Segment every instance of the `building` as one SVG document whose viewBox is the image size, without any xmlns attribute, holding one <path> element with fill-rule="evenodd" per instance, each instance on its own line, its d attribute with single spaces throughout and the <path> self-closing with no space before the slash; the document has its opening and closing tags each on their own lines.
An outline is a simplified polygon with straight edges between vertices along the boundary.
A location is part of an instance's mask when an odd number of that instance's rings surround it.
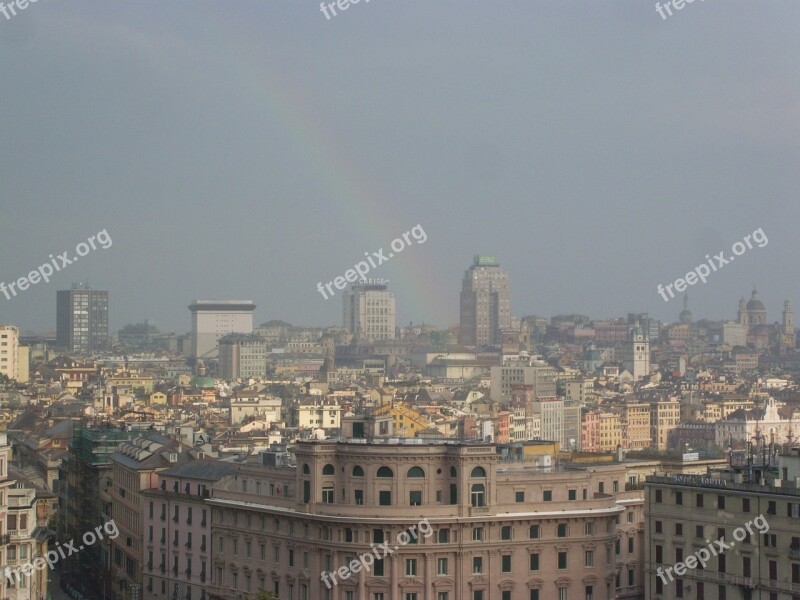
<svg viewBox="0 0 800 600">
<path fill-rule="evenodd" d="M 0 325 L 0 374 L 24 384 L 28 379 L 28 347 L 19 345 L 19 331 L 17 327 L 9 325 Z"/>
<path fill-rule="evenodd" d="M 662 451 L 667 450 L 669 446 L 669 432 L 679 425 L 680 421 L 680 402 L 675 398 L 668 399 L 650 402 L 651 447 L 657 450 Z"/>
<path fill-rule="evenodd" d="M 556 398 L 555 368 L 543 363 L 538 365 L 500 366 L 493 366 L 490 370 L 490 391 L 492 399 L 501 403 L 511 402 L 513 385 L 533 386 L 530 389 L 531 399 L 538 401 L 552 400 Z"/>
<path fill-rule="evenodd" d="M 651 427 L 650 404 L 642 402 L 629 402 L 624 405 L 622 416 L 622 445 L 625 449 L 632 450 L 642 450 L 650 447 L 652 442 L 651 435 Z"/>
<path fill-rule="evenodd" d="M 501 345 L 503 331 L 511 328 L 511 301 L 508 274 L 502 269 L 494 256 L 476 255 L 472 266 L 465 271 L 460 298 L 460 322 L 459 343 L 468 346 Z"/>
<path fill-rule="evenodd" d="M 195 360 L 199 359 L 218 358 L 218 341 L 224 336 L 231 333 L 239 333 L 248 334 L 253 332 L 253 313 L 256 307 L 252 301 L 226 300 L 197 300 L 188 306 L 191 313 L 191 339 L 190 358 Z"/>
<path fill-rule="evenodd" d="M 103 540 L 110 557 L 114 584 L 113 591 L 127 600 L 141 591 L 143 572 L 142 556 L 144 551 L 143 537 L 142 490 L 154 488 L 158 472 L 178 465 L 203 454 L 197 450 L 183 451 L 180 443 L 159 434 L 151 433 L 146 437 L 140 437 L 121 444 L 118 450 L 109 456 L 112 467 L 111 486 L 109 490 L 111 516 L 120 532 L 117 538 Z M 190 458 L 189 452 L 195 453 Z"/>
<path fill-rule="evenodd" d="M 267 365 L 268 345 L 266 340 L 257 333 L 243 334 L 233 333 L 221 337 L 218 342 L 219 352 L 219 372 L 221 378 L 230 381 L 239 379 L 262 378 L 266 375 Z"/>
<path fill-rule="evenodd" d="M 8 600 L 39 600 L 47 595 L 49 569 L 28 569 L 22 570 L 24 566 L 33 563 L 37 557 L 44 557 L 48 551 L 48 539 L 53 532 L 47 530 L 47 517 L 49 513 L 45 499 L 37 497 L 36 490 L 19 484 L 4 489 L 7 494 L 6 532 L 10 540 L 6 548 L 6 560 L 4 564 L 6 571 L 3 575 L 8 584 L 7 595 Z"/>
<path fill-rule="evenodd" d="M 366 280 L 353 286 L 343 295 L 343 327 L 356 338 L 360 338 L 367 343 L 379 340 L 394 340 L 396 329 L 396 306 L 394 294 L 387 290 L 387 286 L 377 279 L 375 283 L 367 283 L 372 280 Z"/>
<path fill-rule="evenodd" d="M 8 518 L 9 514 L 9 492 L 15 481 L 8 479 L 8 470 L 12 449 L 5 433 L 0 433 L 0 565 L 11 566 L 9 552 L 11 536 Z M 6 571 L 0 574 L 0 598 L 7 598 L 10 591 L 9 582 Z"/>
<path fill-rule="evenodd" d="M 595 600 L 642 597 L 641 565 L 644 556 L 642 491 L 624 492 L 627 468 L 619 463 L 583 468 L 539 467 L 542 457 L 501 459 L 494 444 L 390 442 L 386 443 L 304 442 L 296 445 L 293 464 L 281 453 L 267 453 L 239 465 L 236 476 L 215 486 L 211 500 L 214 555 L 209 600 L 235 600 L 263 588 L 282 598 L 325 600 L 482 600 L 591 598 Z M 369 555 L 383 543 L 389 550 L 375 558 L 368 570 L 347 573 L 356 557 Z"/>
<path fill-rule="evenodd" d="M 114 453 L 120 444 L 141 435 L 139 432 L 108 428 L 92 428 L 76 424 L 68 453 L 60 460 L 58 485 L 59 507 L 58 539 L 63 540 L 79 539 L 83 534 L 112 518 L 111 500 L 109 493 L 111 470 L 110 455 Z M 102 598 L 103 586 L 110 599 L 112 591 L 109 570 L 111 564 L 107 546 L 103 544 L 92 544 L 81 551 L 65 558 L 61 564 L 62 574 L 74 577 L 97 587 L 87 589 L 96 596 Z M 99 574 L 101 581 L 97 581 Z"/>
<path fill-rule="evenodd" d="M 199 460 L 166 469 L 158 473 L 155 487 L 141 492 L 143 529 L 145 537 L 141 562 L 144 569 L 144 599 L 169 598 L 206 600 L 206 586 L 212 576 L 210 567 L 213 554 L 213 540 L 211 534 L 210 508 L 205 502 L 213 485 L 221 479 L 234 474 L 236 470 L 235 464 L 211 460 Z"/>
<path fill-rule="evenodd" d="M 625 345 L 625 349 L 624 368 L 630 372 L 634 381 L 639 381 L 650 374 L 650 361 L 649 338 L 637 321 L 630 332 Z"/>
<path fill-rule="evenodd" d="M 282 402 L 280 398 L 271 396 L 265 396 L 241 397 L 237 396 L 230 399 L 229 420 L 229 425 L 240 425 L 246 420 L 250 420 L 254 419 L 264 421 L 271 423 L 281 420 L 281 412 Z"/>
<path fill-rule="evenodd" d="M 89 352 L 95 350 L 106 350 L 109 346 L 109 292 L 102 290 L 94 290 L 85 283 L 75 283 L 70 290 L 61 290 L 57 292 L 57 322 L 56 327 L 57 345 L 71 352 Z"/>
<path fill-rule="evenodd" d="M 756 464 L 751 469 L 729 469 L 707 475 L 659 476 L 646 477 L 646 547 L 644 569 L 646 599 L 671 600 L 675 598 L 712 598 L 766 600 L 796 598 L 800 589 L 800 532 L 796 526 L 800 514 L 800 490 L 797 485 L 799 459 L 796 455 L 779 457 L 779 466 L 775 470 Z M 720 546 L 713 540 L 722 540 L 724 546 Z"/>
</svg>

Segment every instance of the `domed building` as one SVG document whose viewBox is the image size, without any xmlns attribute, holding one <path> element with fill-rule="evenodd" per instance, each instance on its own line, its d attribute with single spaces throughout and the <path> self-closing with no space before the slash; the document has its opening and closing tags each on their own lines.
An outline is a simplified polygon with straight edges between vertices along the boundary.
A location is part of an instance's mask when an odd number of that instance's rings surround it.
<svg viewBox="0 0 800 600">
<path fill-rule="evenodd" d="M 785 300 L 782 322 L 769 325 L 767 321 L 767 312 L 765 306 L 759 298 L 757 291 L 754 287 L 749 301 L 745 302 L 744 297 L 739 300 L 738 323 L 745 326 L 747 330 L 747 345 L 759 349 L 764 349 L 770 346 L 776 345 L 782 350 L 795 347 L 796 338 L 793 323 L 793 312 L 789 299 Z"/>
<path fill-rule="evenodd" d="M 767 313 L 765 308 L 758 296 L 757 290 L 753 289 L 750 300 L 745 304 L 744 298 L 740 298 L 738 319 L 739 323 L 745 325 L 750 326 L 767 325 Z"/>
</svg>

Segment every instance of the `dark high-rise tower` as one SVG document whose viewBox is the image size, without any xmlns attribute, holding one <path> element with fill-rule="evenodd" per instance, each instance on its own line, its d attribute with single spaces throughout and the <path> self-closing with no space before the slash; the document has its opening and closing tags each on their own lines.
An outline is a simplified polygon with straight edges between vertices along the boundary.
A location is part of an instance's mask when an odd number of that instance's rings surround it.
<svg viewBox="0 0 800 600">
<path fill-rule="evenodd" d="M 476 255 L 472 266 L 465 271 L 460 298 L 460 330 L 459 343 L 470 346 L 497 345 L 502 344 L 502 332 L 511 326 L 510 293 L 508 274 L 502 269 L 494 256 Z"/>
<path fill-rule="evenodd" d="M 61 290 L 57 292 L 57 345 L 72 352 L 87 352 L 93 350 L 103 350 L 109 348 L 109 291 L 91 289 L 87 283 L 74 284 L 70 290 Z"/>
</svg>

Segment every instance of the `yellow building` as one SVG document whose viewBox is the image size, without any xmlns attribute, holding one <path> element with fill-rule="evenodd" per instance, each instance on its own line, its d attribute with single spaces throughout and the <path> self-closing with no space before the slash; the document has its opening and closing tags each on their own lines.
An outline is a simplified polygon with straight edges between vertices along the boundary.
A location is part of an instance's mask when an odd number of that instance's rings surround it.
<svg viewBox="0 0 800 600">
<path fill-rule="evenodd" d="M 651 439 L 652 447 L 658 450 L 668 450 L 668 433 L 678 425 L 680 421 L 680 404 L 678 400 L 674 398 L 667 399 L 650 403 L 651 411 Z"/>
<path fill-rule="evenodd" d="M 622 444 L 622 422 L 621 415 L 616 413 L 607 413 L 605 412 L 600 414 L 599 434 L 599 451 L 615 451 L 618 446 Z"/>
<path fill-rule="evenodd" d="M 651 447 L 651 431 L 650 424 L 651 420 L 650 411 L 650 405 L 646 403 L 629 403 L 624 406 L 622 426 L 623 430 L 623 447 L 630 450 L 639 450 Z"/>
<path fill-rule="evenodd" d="M 429 420 L 419 412 L 401 403 L 384 404 L 375 410 L 373 414 L 380 415 L 390 415 L 393 419 L 395 434 L 399 437 L 416 437 L 417 432 L 429 427 Z"/>
<path fill-rule="evenodd" d="M 167 395 L 163 392 L 158 391 L 153 393 L 149 397 L 149 405 L 167 405 Z"/>
</svg>

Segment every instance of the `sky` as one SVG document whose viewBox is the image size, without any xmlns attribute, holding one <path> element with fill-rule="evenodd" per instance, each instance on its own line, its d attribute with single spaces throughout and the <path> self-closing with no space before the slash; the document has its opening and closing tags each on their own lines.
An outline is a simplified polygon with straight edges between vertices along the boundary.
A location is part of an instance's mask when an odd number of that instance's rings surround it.
<svg viewBox="0 0 800 600">
<path fill-rule="evenodd" d="M 793 1 L 698 0 L 662 20 L 652 2 L 637 0 L 502 0 L 363 0 L 327 20 L 318 3 L 305 0 L 38 1 L 8 19 L 0 15 L 0 282 L 12 282 L 66 251 L 73 258 L 78 244 L 104 230 L 113 243 L 96 249 L 9 299 L 0 294 L 0 322 L 39 331 L 55 327 L 55 292 L 81 280 L 111 293 L 111 329 L 148 319 L 164 331 L 189 330 L 188 303 L 197 298 L 250 299 L 256 303 L 255 323 L 277 318 L 303 325 L 341 325 L 341 290 L 326 300 L 317 289 L 382 248 L 387 260 L 371 269 L 366 277 L 386 279 L 397 300 L 397 325 L 426 322 L 446 327 L 457 323 L 460 283 L 475 254 L 495 255 L 510 277 L 514 316 L 583 313 L 599 319 L 640 311 L 673 322 L 682 308 L 680 298 L 665 302 L 657 291 L 702 263 L 760 228 L 769 242 L 749 249 L 687 290 L 694 318 L 735 319 L 739 298 L 756 286 L 773 323 L 788 297 L 800 312 L 800 281 L 796 276 L 800 240 L 794 231 L 800 215 L 800 3 Z M 417 225 L 425 234 L 390 257 L 390 243 Z"/>
</svg>

